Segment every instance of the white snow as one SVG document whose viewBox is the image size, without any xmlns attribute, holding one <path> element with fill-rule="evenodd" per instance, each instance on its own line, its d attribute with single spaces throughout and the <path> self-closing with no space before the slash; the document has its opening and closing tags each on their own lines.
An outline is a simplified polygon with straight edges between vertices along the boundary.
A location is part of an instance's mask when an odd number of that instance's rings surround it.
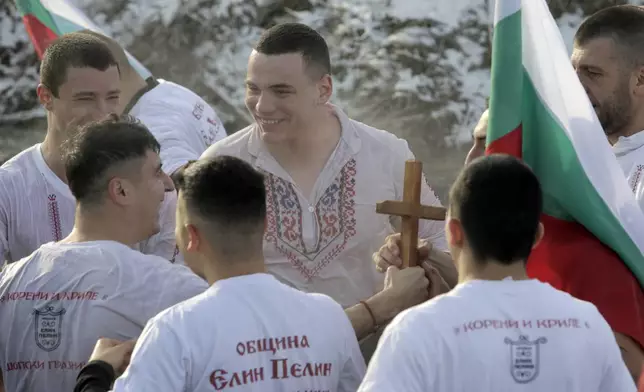
<svg viewBox="0 0 644 392">
<path fill-rule="evenodd" d="M 384 107 L 394 99 L 433 103 L 431 111 L 411 115 L 441 120 L 454 116 L 458 120 L 445 140 L 449 144 L 469 143 L 472 128 L 483 110 L 489 91 L 489 72 L 481 62 L 488 45 L 478 31 L 492 22 L 494 0 L 310 0 L 314 10 L 303 12 L 292 12 L 291 17 L 320 31 L 328 41 L 335 70 L 335 101 L 344 106 L 349 114 Z M 243 81 L 249 52 L 261 31 L 258 27 L 248 24 L 255 16 L 249 0 L 215 0 L 198 9 L 197 4 L 207 4 L 202 0 L 130 0 L 117 18 L 108 18 L 105 11 L 110 9 L 111 2 L 103 0 L 71 0 L 77 7 L 88 12 L 93 22 L 124 45 L 145 43 L 146 37 L 142 37 L 144 27 L 151 23 L 159 23 L 166 28 L 176 28 L 178 14 L 200 23 L 206 41 L 173 58 L 168 67 L 184 64 L 191 70 L 178 82 L 188 85 L 202 83 L 233 108 L 227 116 L 245 117 Z M 10 47 L 19 42 L 29 43 L 22 23 L 5 23 L 0 13 L 0 46 Z M 582 18 L 581 13 L 567 13 L 558 20 L 564 40 L 570 50 L 574 33 Z M 0 89 L 16 89 L 34 81 L 11 67 L 0 80 Z M 139 60 L 158 66 L 161 60 L 153 49 L 149 58 Z M 281 0 L 253 0 L 263 8 Z M 48 5 L 62 0 L 41 0 Z M 634 4 L 643 4 L 644 0 L 630 0 Z M 39 113 L 37 109 L 27 114 Z M 183 40 L 179 33 L 175 38 Z"/>
</svg>

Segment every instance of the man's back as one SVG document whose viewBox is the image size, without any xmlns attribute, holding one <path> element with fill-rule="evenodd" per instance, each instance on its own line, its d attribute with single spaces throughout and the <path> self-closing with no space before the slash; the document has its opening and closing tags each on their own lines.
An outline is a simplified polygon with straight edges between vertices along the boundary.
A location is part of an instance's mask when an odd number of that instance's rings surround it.
<svg viewBox="0 0 644 392">
<path fill-rule="evenodd" d="M 226 279 L 215 283 L 207 292 L 170 309 L 156 317 L 149 323 L 138 342 L 130 365 L 123 377 L 116 382 L 114 390 L 161 391 L 202 391 L 221 390 L 236 387 L 236 390 L 289 391 L 321 390 L 336 391 L 355 391 L 364 373 L 365 367 L 354 332 L 342 308 L 328 297 L 317 294 L 305 294 L 280 283 L 272 276 L 265 274 L 256 274 Z"/>
<path fill-rule="evenodd" d="M 143 95 L 128 112 L 143 122 L 157 139 L 161 145 L 161 156 L 164 171 L 170 175 L 189 160 L 196 160 L 210 145 L 226 136 L 226 132 L 222 122 L 212 107 L 196 94 L 190 90 L 175 83 L 159 79 L 158 85 Z"/>
<path fill-rule="evenodd" d="M 5 268 L 0 275 L 0 346 L 4 383 L 9 391 L 72 391 L 78 371 L 88 358 L 97 339 L 103 337 L 125 340 L 137 337 L 148 320 L 159 312 L 183 300 L 199 294 L 207 288 L 207 284 L 184 267 L 171 265 L 161 258 L 144 255 L 122 244 L 110 241 L 93 241 L 73 244 L 46 244 L 30 256 Z"/>
<path fill-rule="evenodd" d="M 536 280 L 522 281 L 489 281 L 477 280 L 461 284 L 449 293 L 403 313 L 391 324 L 383 336 L 360 391 L 403 390 L 409 392 L 430 390 L 451 392 L 478 391 L 546 391 L 550 392 L 635 391 L 635 386 L 621 358 L 614 336 L 606 322 L 592 304 L 577 300 L 570 296 Z"/>
</svg>

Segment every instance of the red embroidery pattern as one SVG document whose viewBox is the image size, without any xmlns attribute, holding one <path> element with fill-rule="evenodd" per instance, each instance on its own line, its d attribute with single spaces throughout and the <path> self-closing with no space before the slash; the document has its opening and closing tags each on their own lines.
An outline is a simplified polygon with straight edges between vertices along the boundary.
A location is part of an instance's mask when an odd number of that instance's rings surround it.
<svg viewBox="0 0 644 392">
<path fill-rule="evenodd" d="M 642 172 L 644 171 L 644 165 L 637 165 L 634 175 L 631 178 L 630 185 L 633 192 L 636 192 L 637 188 L 642 176 Z"/>
<path fill-rule="evenodd" d="M 325 191 L 323 195 L 316 204 L 316 215 L 318 230 L 317 236 L 318 242 L 313 249 L 308 249 L 303 241 L 302 210 L 297 194 L 292 184 L 267 172 L 265 181 L 267 196 L 267 227 L 264 240 L 273 244 L 278 251 L 285 256 L 294 267 L 308 280 L 314 277 L 344 250 L 348 242 L 356 233 L 355 204 L 355 185 L 356 163 L 353 158 L 344 166 L 336 179 Z"/>
<path fill-rule="evenodd" d="M 62 240 L 62 233 L 61 228 L 60 215 L 55 193 L 48 196 L 48 211 L 49 219 L 53 237 L 56 242 Z"/>
</svg>

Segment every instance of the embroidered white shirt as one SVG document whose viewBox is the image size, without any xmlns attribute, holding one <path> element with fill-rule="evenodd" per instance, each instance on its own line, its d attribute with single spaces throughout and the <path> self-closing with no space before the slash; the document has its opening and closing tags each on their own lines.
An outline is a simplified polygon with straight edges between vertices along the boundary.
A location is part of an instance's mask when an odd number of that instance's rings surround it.
<svg viewBox="0 0 644 392">
<path fill-rule="evenodd" d="M 76 202 L 68 186 L 49 168 L 44 159 L 38 144 L 19 153 L 0 167 L 0 265 L 5 260 L 9 262 L 17 261 L 29 255 L 45 243 L 58 241 L 66 237 L 72 230 L 74 223 Z M 167 192 L 161 208 L 160 217 L 161 231 L 147 240 L 138 244 L 135 248 L 144 253 L 157 255 L 171 261 L 183 263 L 183 259 L 176 253 L 175 224 L 176 192 Z"/>
<path fill-rule="evenodd" d="M 283 282 L 303 291 L 328 294 L 346 308 L 379 292 L 383 286 L 384 276 L 376 271 L 371 259 L 372 254 L 378 250 L 387 235 L 395 232 L 388 216 L 376 213 L 376 202 L 402 199 L 405 161 L 414 157 L 406 141 L 392 134 L 350 119 L 340 109 L 334 108 L 342 126 L 342 137 L 316 182 L 310 199 L 300 191 L 289 175 L 266 150 L 254 124 L 214 144 L 203 154 L 202 158 L 226 155 L 238 157 L 250 163 L 266 175 L 267 209 L 267 226 L 265 235 L 264 250 L 268 271 Z M 447 250 L 444 234 L 444 222 L 420 221 L 419 236 L 430 240 L 438 249 Z M 423 182 L 422 203 L 428 205 L 440 205 L 440 201 L 427 184 Z"/>
</svg>

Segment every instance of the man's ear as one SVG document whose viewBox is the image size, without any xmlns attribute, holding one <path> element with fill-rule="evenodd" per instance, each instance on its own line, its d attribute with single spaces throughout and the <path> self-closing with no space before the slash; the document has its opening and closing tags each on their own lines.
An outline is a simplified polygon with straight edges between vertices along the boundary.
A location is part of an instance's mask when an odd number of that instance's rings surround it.
<svg viewBox="0 0 644 392">
<path fill-rule="evenodd" d="M 543 238 L 545 231 L 543 224 L 540 222 L 539 222 L 533 245 L 533 249 L 537 246 Z"/>
<path fill-rule="evenodd" d="M 450 246 L 458 247 L 462 247 L 465 241 L 464 231 L 460 222 L 458 219 L 447 217 L 446 230 L 448 230 L 448 238 Z"/>
<path fill-rule="evenodd" d="M 636 72 L 633 77 L 634 81 L 634 85 L 633 92 L 636 96 L 644 97 L 644 67 L 640 67 Z"/>
<path fill-rule="evenodd" d="M 133 192 L 132 185 L 130 182 L 122 178 L 114 177 L 109 180 L 107 187 L 107 192 L 109 199 L 116 204 L 124 206 L 133 203 L 132 196 Z"/>
<path fill-rule="evenodd" d="M 318 103 L 322 105 L 327 105 L 330 100 L 332 96 L 333 92 L 333 82 L 331 76 L 327 74 L 325 74 L 318 83 L 319 95 L 319 99 Z"/>
<path fill-rule="evenodd" d="M 201 245 L 201 234 L 197 226 L 189 223 L 185 225 L 188 235 L 186 249 L 187 252 L 195 252 L 199 250 Z"/>
<path fill-rule="evenodd" d="M 40 104 L 48 111 L 53 111 L 53 102 L 54 96 L 50 89 L 41 83 L 37 87 L 37 94 Z"/>
</svg>

